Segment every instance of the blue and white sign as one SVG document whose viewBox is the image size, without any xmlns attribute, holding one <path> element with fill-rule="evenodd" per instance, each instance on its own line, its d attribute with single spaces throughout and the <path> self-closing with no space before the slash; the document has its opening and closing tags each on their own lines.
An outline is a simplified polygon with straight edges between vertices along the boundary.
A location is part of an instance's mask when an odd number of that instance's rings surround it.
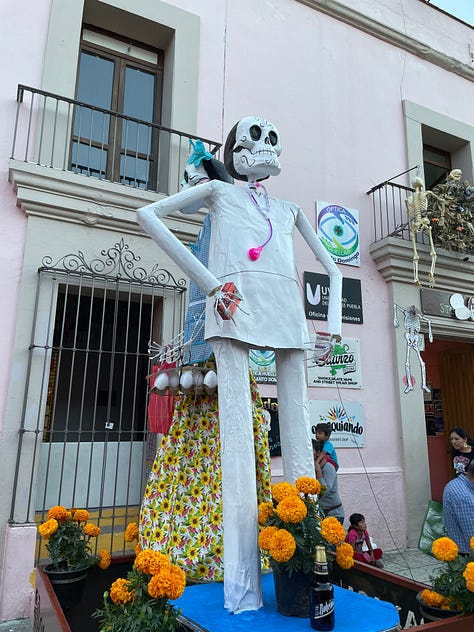
<svg viewBox="0 0 474 632">
<path fill-rule="evenodd" d="M 330 439 L 335 448 L 358 448 L 365 447 L 365 425 L 363 404 L 356 402 L 344 402 L 343 404 L 338 400 L 329 401 L 309 400 L 309 405 L 312 434 L 315 439 L 315 427 L 317 423 L 330 423 L 332 431 Z"/>
<path fill-rule="evenodd" d="M 324 202 L 319 200 L 316 204 L 316 225 L 319 238 L 336 263 L 343 264 L 360 267 L 359 217 L 358 210 Z"/>
<path fill-rule="evenodd" d="M 275 352 L 272 350 L 264 349 L 260 350 L 256 349 L 251 349 L 249 352 L 249 366 L 257 383 L 276 383 L 276 373 Z"/>
</svg>

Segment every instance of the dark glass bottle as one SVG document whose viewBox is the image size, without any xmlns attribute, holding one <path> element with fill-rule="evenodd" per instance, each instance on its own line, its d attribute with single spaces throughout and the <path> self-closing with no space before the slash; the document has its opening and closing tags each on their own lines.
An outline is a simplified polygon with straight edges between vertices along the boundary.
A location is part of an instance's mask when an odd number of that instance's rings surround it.
<svg viewBox="0 0 474 632">
<path fill-rule="evenodd" d="M 328 571 L 328 566 L 325 547 L 323 546 L 316 547 L 314 569 L 314 579 L 310 589 L 310 624 L 313 629 L 324 632 L 333 630 L 335 625 L 334 596 L 334 589 L 329 580 Z"/>
</svg>

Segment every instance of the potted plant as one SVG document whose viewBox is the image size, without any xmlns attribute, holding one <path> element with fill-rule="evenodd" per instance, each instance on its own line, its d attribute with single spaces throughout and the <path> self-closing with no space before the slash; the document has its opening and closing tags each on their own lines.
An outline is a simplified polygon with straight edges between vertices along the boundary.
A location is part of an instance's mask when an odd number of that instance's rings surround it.
<svg viewBox="0 0 474 632">
<path fill-rule="evenodd" d="M 335 517 L 321 518 L 317 497 L 322 493 L 321 485 L 316 479 L 308 477 L 299 477 L 294 485 L 284 482 L 272 486 L 272 501 L 259 504 L 259 524 L 261 528 L 259 536 L 259 546 L 267 557 L 273 570 L 278 611 L 283 615 L 307 617 L 309 610 L 309 588 L 312 578 L 316 545 L 322 545 L 331 551 L 336 550 L 336 562 L 341 568 L 348 569 L 354 565 L 352 545 L 344 542 L 345 536 L 344 528 Z"/>
<path fill-rule="evenodd" d="M 89 512 L 84 509 L 67 509 L 63 506 L 58 505 L 51 508 L 48 512 L 48 519 L 37 528 L 40 534 L 46 541 L 46 547 L 51 562 L 44 567 L 44 571 L 48 576 L 63 609 L 67 609 L 80 602 L 89 567 L 96 565 L 103 569 L 109 568 L 111 557 L 109 551 L 104 549 L 95 554 L 92 551 L 91 540 L 100 534 L 100 527 L 88 522 Z"/>
<path fill-rule="evenodd" d="M 92 615 L 100 620 L 100 632 L 175 632 L 179 625 L 178 612 L 169 600 L 178 599 L 184 591 L 186 580 L 184 571 L 170 561 L 167 556 L 157 551 L 143 550 L 137 545 L 137 553 L 132 570 L 128 572 L 127 578 L 119 578 L 114 581 L 109 591 L 104 593 L 104 606 Z M 138 535 L 137 523 L 132 523 L 126 528 L 125 541 L 132 542 Z"/>
<path fill-rule="evenodd" d="M 432 542 L 432 552 L 437 559 L 444 563 L 437 574 L 430 577 L 431 583 L 431 589 L 426 589 L 417 594 L 417 598 L 420 604 L 420 609 L 423 616 L 428 619 L 435 620 L 463 613 L 474 613 L 474 537 L 470 541 L 471 552 L 467 555 L 459 554 L 458 546 L 453 540 L 447 537 L 440 537 Z"/>
</svg>

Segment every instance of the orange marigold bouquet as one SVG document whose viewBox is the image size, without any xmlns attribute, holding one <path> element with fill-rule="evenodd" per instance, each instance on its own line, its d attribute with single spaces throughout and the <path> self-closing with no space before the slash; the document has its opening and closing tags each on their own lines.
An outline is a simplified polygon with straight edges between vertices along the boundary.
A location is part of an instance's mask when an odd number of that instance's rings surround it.
<svg viewBox="0 0 474 632">
<path fill-rule="evenodd" d="M 299 477 L 293 485 L 287 482 L 278 483 L 272 486 L 272 501 L 259 504 L 259 524 L 261 528 L 259 536 L 259 545 L 263 552 L 269 556 L 272 567 L 290 574 L 294 572 L 309 574 L 313 572 L 315 550 L 316 546 L 321 545 L 336 551 L 336 562 L 343 568 L 347 569 L 354 565 L 352 546 L 344 544 L 345 532 L 339 521 L 333 517 L 322 518 L 319 508 L 318 496 L 321 492 L 321 485 L 316 479 L 308 477 Z"/>
<path fill-rule="evenodd" d="M 179 627 L 178 612 L 169 601 L 179 598 L 183 592 L 186 584 L 186 580 L 184 571 L 172 563 L 167 556 L 157 551 L 147 550 L 140 550 L 137 554 L 132 570 L 128 572 L 127 578 L 120 578 L 113 582 L 109 592 L 104 593 L 104 607 L 93 614 L 95 618 L 100 619 L 100 632 L 173 632 Z M 132 527 L 126 531 L 126 541 L 133 541 L 135 533 L 135 528 L 132 522 Z"/>
<path fill-rule="evenodd" d="M 427 605 L 449 610 L 460 610 L 465 613 L 474 613 L 474 535 L 470 541 L 471 550 L 469 555 L 459 555 L 458 546 L 454 541 L 447 537 L 442 537 L 433 541 L 432 550 L 434 556 L 444 564 L 438 574 L 431 577 L 431 589 L 424 589 L 420 595 L 421 600 Z"/>
<path fill-rule="evenodd" d="M 50 557 L 52 570 L 77 570 L 96 565 L 103 569 L 109 568 L 111 558 L 108 550 L 101 550 L 95 555 L 92 550 L 91 540 L 100 534 L 100 527 L 88 522 L 90 513 L 84 509 L 67 509 L 63 506 L 58 505 L 51 508 L 48 512 L 48 519 L 38 527 L 39 534 L 46 540 L 46 548 Z"/>
</svg>

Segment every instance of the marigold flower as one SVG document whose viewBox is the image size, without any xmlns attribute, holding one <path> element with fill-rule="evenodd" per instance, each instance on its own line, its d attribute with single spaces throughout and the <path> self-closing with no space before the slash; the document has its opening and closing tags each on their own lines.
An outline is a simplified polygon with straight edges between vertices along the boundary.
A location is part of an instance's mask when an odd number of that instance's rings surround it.
<svg viewBox="0 0 474 632">
<path fill-rule="evenodd" d="M 321 485 L 317 479 L 309 477 L 301 477 L 296 480 L 295 485 L 299 492 L 305 494 L 315 495 L 319 494 L 321 489 Z"/>
<path fill-rule="evenodd" d="M 87 510 L 83 509 L 78 509 L 80 510 L 76 510 L 73 514 L 73 517 L 74 521 L 81 522 L 86 522 L 89 518 L 89 513 Z"/>
<path fill-rule="evenodd" d="M 427 589 L 422 591 L 420 596 L 422 600 L 426 605 L 436 607 L 441 607 L 445 602 L 445 597 L 437 592 Z"/>
<path fill-rule="evenodd" d="M 170 585 L 169 572 L 163 571 L 151 577 L 150 581 L 148 582 L 147 589 L 150 596 L 155 599 L 159 599 L 166 596 Z"/>
<path fill-rule="evenodd" d="M 154 551 L 147 549 L 140 551 L 137 555 L 135 559 L 134 565 L 136 569 L 146 574 L 150 574 L 150 565 L 154 558 Z"/>
<path fill-rule="evenodd" d="M 466 586 L 467 588 L 470 592 L 474 592 L 474 562 L 469 562 L 466 566 L 466 567 L 463 573 L 463 576 L 466 582 Z"/>
<path fill-rule="evenodd" d="M 284 481 L 273 485 L 271 489 L 273 498 L 276 502 L 280 502 L 283 498 L 289 495 L 299 495 L 298 490 L 295 485 L 291 485 L 290 483 Z"/>
<path fill-rule="evenodd" d="M 50 519 L 38 527 L 38 531 L 43 538 L 47 540 L 57 531 L 59 525 L 58 521 L 54 518 L 50 518 Z"/>
<path fill-rule="evenodd" d="M 125 532 L 124 538 L 126 542 L 132 542 L 139 539 L 138 538 L 139 532 L 138 525 L 136 522 L 132 522 L 127 525 Z"/>
<path fill-rule="evenodd" d="M 113 582 L 110 591 L 110 597 L 113 603 L 118 604 L 125 604 L 129 602 L 133 599 L 135 592 L 134 590 L 129 592 L 128 589 L 129 583 L 127 579 L 119 578 Z"/>
<path fill-rule="evenodd" d="M 110 565 L 111 561 L 111 557 L 110 552 L 106 549 L 102 549 L 98 551 L 98 558 L 99 562 L 98 563 L 99 567 L 103 570 L 107 569 Z"/>
<path fill-rule="evenodd" d="M 329 516 L 331 517 L 324 518 L 321 522 L 321 535 L 328 543 L 332 544 L 337 545 L 344 541 L 345 537 L 345 532 L 343 527 L 337 518 Z"/>
<path fill-rule="evenodd" d="M 272 536 L 278 531 L 278 527 L 274 526 L 268 526 L 263 529 L 260 533 L 258 539 L 258 543 L 261 549 L 265 551 L 269 551 L 270 547 L 270 543 Z"/>
<path fill-rule="evenodd" d="M 307 516 L 307 508 L 304 502 L 299 497 L 293 496 L 287 496 L 281 500 L 275 510 L 280 519 L 287 523 L 299 523 Z"/>
<path fill-rule="evenodd" d="M 471 550 L 474 550 L 474 536 L 472 536 L 470 540 L 470 546 Z"/>
<path fill-rule="evenodd" d="M 101 534 L 100 533 L 101 531 L 99 527 L 91 523 L 89 523 L 84 526 L 83 530 L 85 535 L 89 537 L 96 537 Z"/>
<path fill-rule="evenodd" d="M 170 571 L 170 577 L 171 579 L 169 589 L 167 595 L 169 599 L 174 600 L 179 598 L 182 594 L 185 588 L 186 584 L 186 577 L 185 573 L 181 568 L 176 565 L 171 565 Z"/>
<path fill-rule="evenodd" d="M 70 516 L 70 512 L 63 506 L 58 505 L 51 508 L 48 512 L 48 518 L 53 518 L 60 522 L 65 522 Z"/>
<path fill-rule="evenodd" d="M 269 517 L 273 514 L 273 504 L 270 502 L 262 502 L 259 506 L 258 521 L 259 525 L 264 526 Z"/>
<path fill-rule="evenodd" d="M 148 574 L 154 575 L 164 570 L 169 570 L 171 563 L 167 556 L 157 551 L 150 551 L 151 555 L 149 556 L 148 567 Z"/>
<path fill-rule="evenodd" d="M 336 562 L 341 568 L 346 569 L 351 568 L 354 564 L 354 549 L 349 543 L 343 542 L 337 547 L 336 552 Z"/>
<path fill-rule="evenodd" d="M 285 529 L 278 529 L 276 533 L 274 533 L 271 539 L 269 553 L 277 562 L 287 562 L 292 558 L 296 548 L 296 543 L 292 534 Z"/>
<path fill-rule="evenodd" d="M 447 537 L 442 537 L 433 541 L 432 546 L 432 551 L 435 557 L 439 560 L 448 562 L 454 560 L 458 555 L 459 550 L 457 544 L 451 539 Z"/>
</svg>

